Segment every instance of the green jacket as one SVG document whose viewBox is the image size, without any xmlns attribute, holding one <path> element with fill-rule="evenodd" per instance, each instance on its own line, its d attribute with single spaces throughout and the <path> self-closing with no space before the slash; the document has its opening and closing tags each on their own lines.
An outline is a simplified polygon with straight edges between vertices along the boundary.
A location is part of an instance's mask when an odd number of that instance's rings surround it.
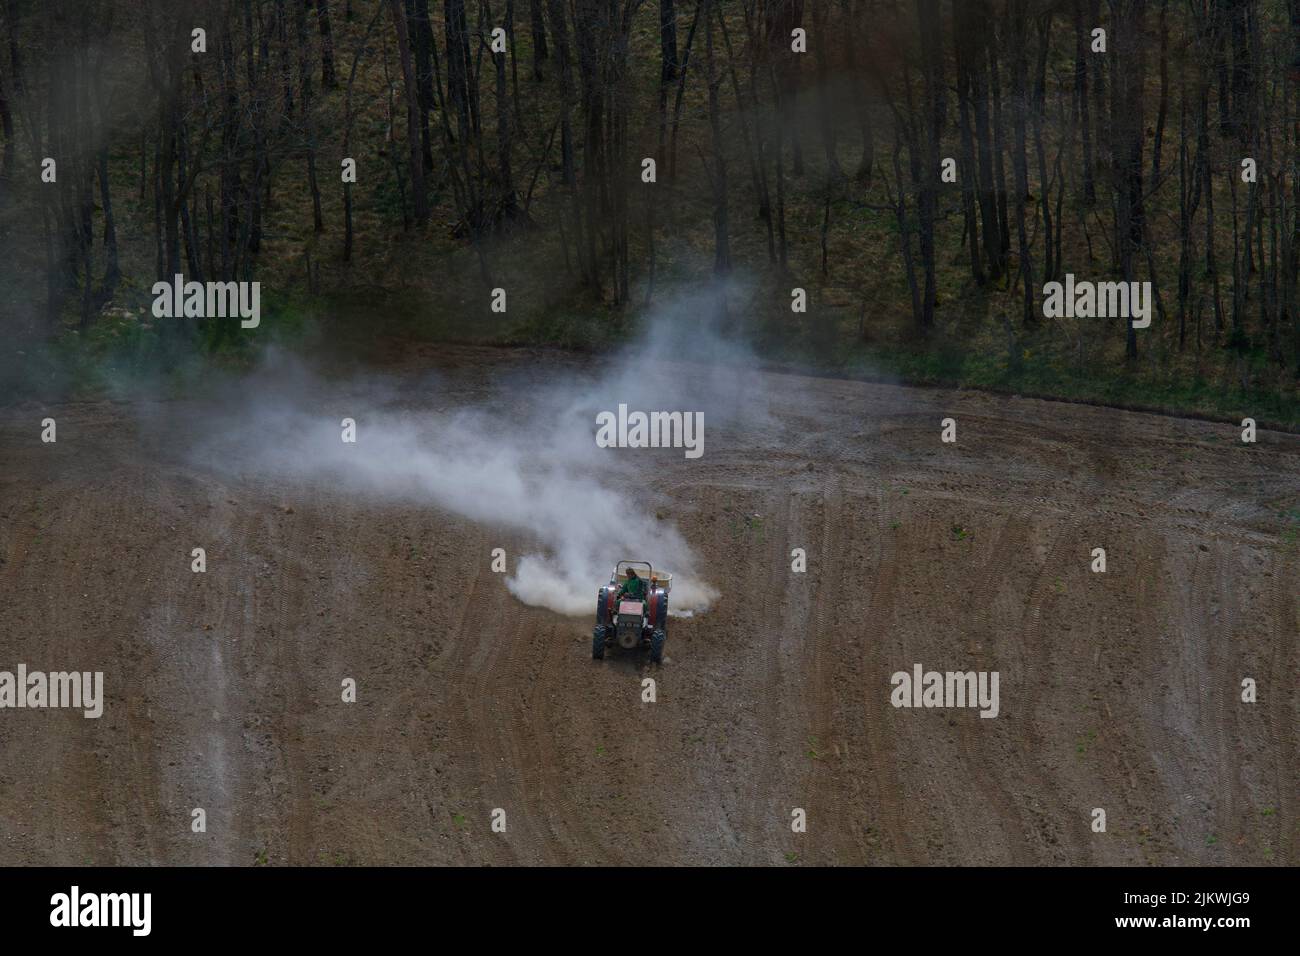
<svg viewBox="0 0 1300 956">
<path fill-rule="evenodd" d="M 617 596 L 620 600 L 625 595 L 629 596 L 632 600 L 644 601 L 646 594 L 646 582 L 643 578 L 635 577 L 627 580 L 620 589 Z"/>
</svg>

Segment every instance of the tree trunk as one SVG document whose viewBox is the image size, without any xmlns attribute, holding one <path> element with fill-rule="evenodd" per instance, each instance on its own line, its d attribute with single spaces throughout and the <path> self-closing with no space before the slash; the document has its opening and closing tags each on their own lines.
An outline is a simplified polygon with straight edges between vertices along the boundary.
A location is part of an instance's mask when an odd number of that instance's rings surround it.
<svg viewBox="0 0 1300 956">
<path fill-rule="evenodd" d="M 407 17 L 401 0 L 388 0 L 390 13 L 394 23 L 398 53 L 402 71 L 407 109 L 407 136 L 409 152 L 409 172 L 414 204 L 414 218 L 418 228 L 423 228 L 427 224 L 430 213 L 425 186 L 420 134 L 420 116 L 418 91 L 407 27 Z"/>
</svg>

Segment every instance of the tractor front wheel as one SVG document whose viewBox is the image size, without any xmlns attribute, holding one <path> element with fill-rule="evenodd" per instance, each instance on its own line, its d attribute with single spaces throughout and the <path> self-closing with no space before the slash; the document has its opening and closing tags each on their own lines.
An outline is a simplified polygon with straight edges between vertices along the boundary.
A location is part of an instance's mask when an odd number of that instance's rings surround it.
<svg viewBox="0 0 1300 956">
<path fill-rule="evenodd" d="M 605 629 L 602 625 L 594 628 L 592 643 L 592 656 L 593 660 L 603 660 L 604 656 L 606 640 Z"/>
<path fill-rule="evenodd" d="M 663 659 L 663 651 L 666 640 L 666 632 L 662 629 L 657 629 L 652 633 L 650 648 L 650 660 L 652 663 L 661 664 Z"/>
</svg>

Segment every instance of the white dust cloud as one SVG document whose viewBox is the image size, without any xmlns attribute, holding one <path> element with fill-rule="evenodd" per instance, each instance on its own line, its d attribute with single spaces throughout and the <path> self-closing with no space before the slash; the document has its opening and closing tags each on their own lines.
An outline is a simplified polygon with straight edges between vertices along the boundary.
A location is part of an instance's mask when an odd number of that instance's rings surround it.
<svg viewBox="0 0 1300 956">
<path fill-rule="evenodd" d="M 290 480 L 347 493 L 442 508 L 482 524 L 522 532 L 540 547 L 516 559 L 505 583 L 517 599 L 571 616 L 594 614 L 596 592 L 619 559 L 644 560 L 673 573 L 670 614 L 699 613 L 719 596 L 671 517 L 683 507 L 659 490 L 661 471 L 685 483 L 719 446 L 718 427 L 767 417 L 767 399 L 738 365 L 752 365 L 746 350 L 713 333 L 701 319 L 711 299 L 658 310 L 639 339 L 586 374 L 561 361 L 560 381 L 538 379 L 557 364 L 519 362 L 499 374 L 472 403 L 461 401 L 447 382 L 350 381 L 342 385 L 323 381 L 275 357 L 261 375 L 240 385 L 243 401 L 228 409 L 235 417 L 197 451 L 206 467 Z M 703 411 L 706 439 L 704 458 L 686 461 L 681 449 L 599 449 L 595 443 L 596 413 L 616 410 L 620 402 L 637 411 Z M 357 443 L 342 442 L 340 420 L 356 419 Z M 687 353 L 691 362 L 672 359 Z"/>
</svg>

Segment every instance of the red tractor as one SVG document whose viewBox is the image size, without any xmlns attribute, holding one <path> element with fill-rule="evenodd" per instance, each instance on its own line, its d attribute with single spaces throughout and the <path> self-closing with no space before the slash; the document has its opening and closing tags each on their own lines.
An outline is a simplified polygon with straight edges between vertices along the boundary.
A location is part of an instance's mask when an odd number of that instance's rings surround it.
<svg viewBox="0 0 1300 956">
<path fill-rule="evenodd" d="M 649 562 L 618 561 L 608 584 L 599 588 L 592 644 L 592 657 L 596 660 L 603 660 L 606 647 L 616 643 L 625 650 L 649 648 L 651 663 L 662 663 L 668 616 L 668 595 L 671 585 L 671 573 L 655 572 Z M 646 568 L 645 577 L 638 575 L 632 566 Z"/>
</svg>

